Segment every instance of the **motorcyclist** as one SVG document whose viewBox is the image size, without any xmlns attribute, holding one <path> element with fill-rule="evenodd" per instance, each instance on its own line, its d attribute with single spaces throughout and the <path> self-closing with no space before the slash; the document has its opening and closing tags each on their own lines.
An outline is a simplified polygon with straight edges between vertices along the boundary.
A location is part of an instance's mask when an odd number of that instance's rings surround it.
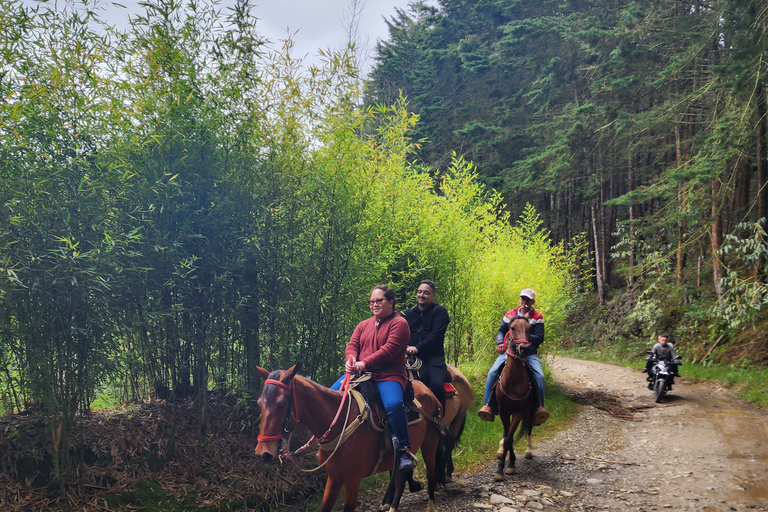
<svg viewBox="0 0 768 512">
<path fill-rule="evenodd" d="M 674 349 L 674 345 L 669 342 L 669 337 L 665 334 L 659 334 L 657 337 L 657 342 L 649 353 L 646 362 L 646 366 L 642 371 L 642 373 L 649 373 L 653 365 L 656 360 L 665 360 L 676 364 L 672 364 L 671 368 L 675 377 L 680 377 L 678 370 L 678 362 L 679 358 Z M 650 383 L 654 380 L 650 375 L 646 380 Z M 649 389 L 652 389 L 652 384 L 649 384 Z"/>
</svg>

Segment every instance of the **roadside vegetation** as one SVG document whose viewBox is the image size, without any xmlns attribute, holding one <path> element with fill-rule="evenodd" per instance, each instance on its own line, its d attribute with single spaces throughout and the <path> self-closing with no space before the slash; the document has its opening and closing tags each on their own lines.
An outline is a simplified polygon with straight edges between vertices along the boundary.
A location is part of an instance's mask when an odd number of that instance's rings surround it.
<svg viewBox="0 0 768 512">
<path fill-rule="evenodd" d="M 748 2 L 719 1 L 707 10 L 667 1 L 647 9 L 634 2 L 612 6 L 532 2 L 440 0 L 437 7 L 415 2 L 413 17 L 399 10 L 369 83 L 362 81 L 353 42 L 311 69 L 259 35 L 257 6 L 242 1 L 222 12 L 215 1 L 148 0 L 121 31 L 99 17 L 98 5 L 30 8 L 19 0 L 0 1 L 0 361 L 0 508 L 10 510 L 135 506 L 211 510 L 267 507 L 310 498 L 318 489 L 254 463 L 251 444 L 258 428 L 256 364 L 275 370 L 303 361 L 303 374 L 327 385 L 341 373 L 344 347 L 355 324 L 370 314 L 365 302 L 372 287 L 384 282 L 396 290 L 399 309 L 411 307 L 419 281 L 432 278 L 451 317 L 445 352 L 472 381 L 476 399 L 456 458 L 465 471 L 492 459 L 502 427 L 476 418 L 499 320 L 524 287 L 534 288 L 547 326 L 545 350 L 638 366 L 658 331 L 668 332 L 683 356 L 685 377 L 721 382 L 758 406 L 766 407 L 768 242 L 762 218 L 768 216 L 764 10 Z M 545 436 L 566 424 L 576 406 L 548 380 L 549 421 L 536 434 Z"/>
</svg>

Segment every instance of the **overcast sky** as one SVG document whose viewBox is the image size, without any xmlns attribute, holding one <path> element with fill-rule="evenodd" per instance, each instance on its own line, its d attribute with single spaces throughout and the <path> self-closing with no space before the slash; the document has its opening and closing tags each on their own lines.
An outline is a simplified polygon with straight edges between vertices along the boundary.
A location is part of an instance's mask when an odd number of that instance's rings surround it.
<svg viewBox="0 0 768 512">
<path fill-rule="evenodd" d="M 250 0 L 253 7 L 252 12 L 259 20 L 257 27 L 262 35 L 276 44 L 290 35 L 294 42 L 293 56 L 298 58 L 307 55 L 307 64 L 317 62 L 316 56 L 319 49 L 339 50 L 345 46 L 347 36 L 346 32 L 353 7 L 352 0 Z M 361 10 L 359 26 L 359 42 L 366 43 L 372 53 L 378 39 L 386 39 L 388 35 L 384 17 L 388 19 L 394 15 L 397 7 L 407 10 L 409 0 L 358 0 Z M 127 18 L 126 11 L 133 13 L 140 12 L 139 2 L 135 0 L 116 0 L 124 9 L 112 5 L 112 0 L 100 0 L 99 3 L 104 10 L 102 18 L 120 27 L 122 19 Z M 24 0 L 25 4 L 33 6 L 39 3 L 50 6 L 56 6 L 60 9 L 69 4 L 82 5 L 81 0 L 49 0 L 43 3 L 36 0 Z M 234 5 L 235 0 L 224 0 L 220 3 L 223 12 L 229 6 Z"/>
</svg>

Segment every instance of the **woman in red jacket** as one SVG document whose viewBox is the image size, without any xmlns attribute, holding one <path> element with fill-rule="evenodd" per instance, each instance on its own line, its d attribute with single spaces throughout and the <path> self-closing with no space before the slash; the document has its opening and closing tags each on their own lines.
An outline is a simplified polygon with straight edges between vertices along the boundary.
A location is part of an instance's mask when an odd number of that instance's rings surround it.
<svg viewBox="0 0 768 512">
<path fill-rule="evenodd" d="M 376 383 L 387 414 L 393 437 L 401 449 L 399 469 L 411 469 L 414 465 L 415 461 L 409 451 L 410 446 L 405 409 L 403 403 L 403 392 L 408 379 L 405 366 L 406 352 L 410 337 L 410 330 L 407 322 L 395 308 L 395 294 L 387 285 L 380 285 L 373 288 L 368 303 L 373 316 L 359 323 L 353 332 L 345 350 L 346 373 L 371 372 L 372 378 Z M 332 388 L 338 389 L 341 379 Z"/>
</svg>

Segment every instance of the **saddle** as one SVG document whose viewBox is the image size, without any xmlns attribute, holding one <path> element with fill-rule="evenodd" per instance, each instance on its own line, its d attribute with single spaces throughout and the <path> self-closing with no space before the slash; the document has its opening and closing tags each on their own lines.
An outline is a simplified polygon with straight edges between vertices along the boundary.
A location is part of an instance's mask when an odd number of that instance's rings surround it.
<svg viewBox="0 0 768 512">
<path fill-rule="evenodd" d="M 371 378 L 371 373 L 364 373 L 358 376 L 354 376 L 350 381 L 349 397 L 357 403 L 360 413 L 347 427 L 340 435 L 319 443 L 319 449 L 326 451 L 331 451 L 344 442 L 358 428 L 364 424 L 368 428 L 378 432 L 389 432 L 388 418 L 375 382 Z M 416 397 L 410 380 L 406 386 L 403 399 L 409 426 L 418 423 L 426 414 L 421 409 L 421 405 Z M 384 434 L 382 441 L 382 451 L 393 451 L 391 436 Z"/>
</svg>

